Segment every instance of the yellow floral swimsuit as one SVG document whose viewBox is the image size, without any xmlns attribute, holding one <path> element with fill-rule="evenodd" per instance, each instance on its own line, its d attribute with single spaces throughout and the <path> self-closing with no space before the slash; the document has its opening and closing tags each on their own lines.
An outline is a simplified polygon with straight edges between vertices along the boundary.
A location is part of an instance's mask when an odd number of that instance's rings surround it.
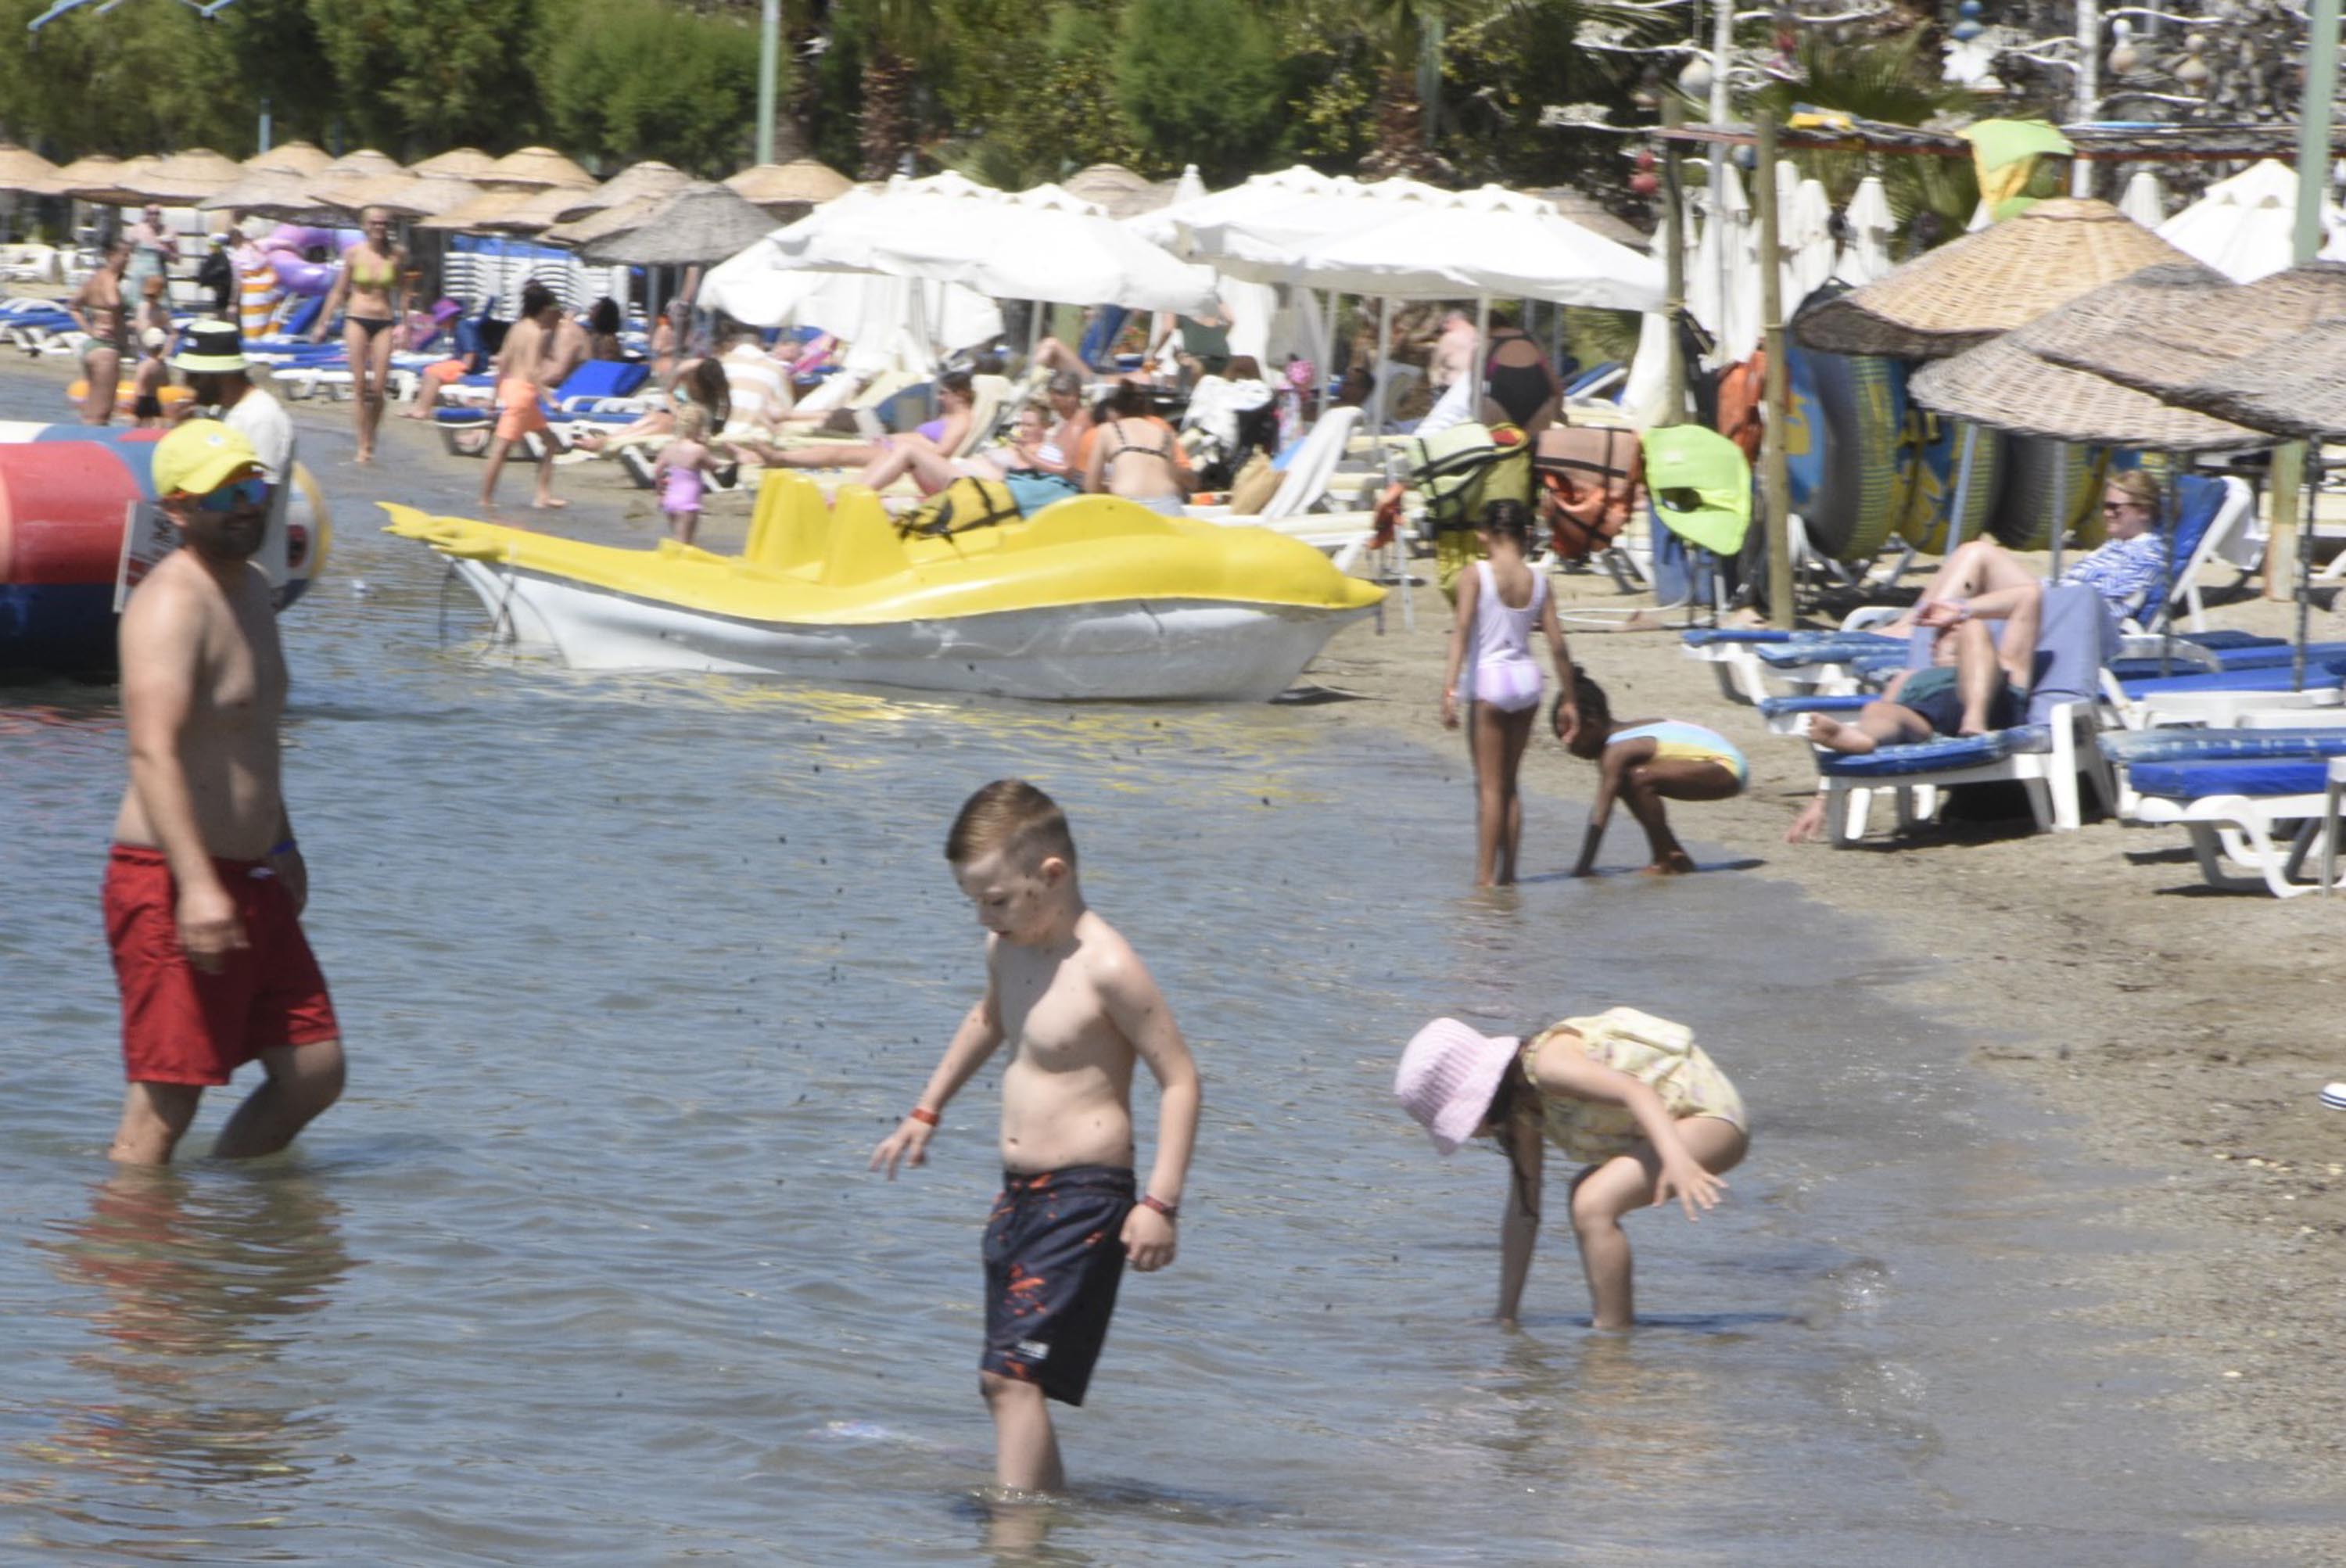
<svg viewBox="0 0 2346 1568">
<path fill-rule="evenodd" d="M 1749 1120 L 1740 1094 L 1685 1026 L 1624 1006 L 1593 1017 L 1566 1019 L 1534 1036 L 1524 1044 L 1518 1058 L 1526 1082 L 1537 1090 L 1533 1064 L 1540 1045 L 1562 1032 L 1576 1033 L 1587 1059 L 1632 1076 L 1654 1090 L 1673 1119 L 1701 1115 L 1720 1117 L 1749 1134 Z M 1645 1138 L 1627 1107 L 1560 1095 L 1543 1095 L 1544 1131 L 1550 1143 L 1574 1158 L 1595 1162 L 1631 1153 Z"/>
</svg>

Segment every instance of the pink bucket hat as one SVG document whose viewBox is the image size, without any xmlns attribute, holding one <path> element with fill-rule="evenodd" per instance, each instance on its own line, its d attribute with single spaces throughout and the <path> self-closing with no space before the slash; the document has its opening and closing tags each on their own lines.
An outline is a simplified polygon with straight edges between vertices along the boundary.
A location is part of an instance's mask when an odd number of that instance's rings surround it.
<svg viewBox="0 0 2346 1568">
<path fill-rule="evenodd" d="M 1486 1115 L 1510 1063 L 1515 1060 L 1520 1042 L 1513 1037 L 1489 1037 L 1454 1019 L 1443 1017 L 1426 1024 L 1406 1046 L 1395 1075 L 1394 1093 L 1405 1110 L 1426 1130 L 1439 1152 L 1447 1156 L 1471 1138 Z"/>
</svg>

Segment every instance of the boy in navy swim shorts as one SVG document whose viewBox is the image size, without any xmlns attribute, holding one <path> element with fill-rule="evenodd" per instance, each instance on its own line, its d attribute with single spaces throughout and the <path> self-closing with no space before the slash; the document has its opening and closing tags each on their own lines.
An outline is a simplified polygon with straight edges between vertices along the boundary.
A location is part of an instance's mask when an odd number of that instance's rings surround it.
<svg viewBox="0 0 2346 1568">
<path fill-rule="evenodd" d="M 988 932 L 986 993 L 964 1020 L 914 1107 L 871 1158 L 892 1178 L 900 1161 L 919 1166 L 949 1098 L 1007 1041 L 1014 1054 L 1003 1075 L 1002 1152 L 1005 1182 L 985 1231 L 986 1336 L 980 1385 L 997 1428 L 997 1484 L 1013 1492 L 1058 1490 L 1065 1477 L 1046 1400 L 1080 1405 L 1104 1342 L 1126 1261 L 1145 1274 L 1173 1262 L 1178 1204 L 1195 1137 L 1201 1092 L 1195 1065 L 1154 979 L 1124 940 L 1085 904 L 1076 877 L 1076 852 L 1065 817 L 1044 792 L 1020 780 L 998 780 L 965 801 L 947 838 L 946 857 Z M 1137 1186 L 1129 1087 L 1135 1058 L 1147 1064 L 1161 1086 L 1159 1140 L 1147 1187 Z"/>
</svg>

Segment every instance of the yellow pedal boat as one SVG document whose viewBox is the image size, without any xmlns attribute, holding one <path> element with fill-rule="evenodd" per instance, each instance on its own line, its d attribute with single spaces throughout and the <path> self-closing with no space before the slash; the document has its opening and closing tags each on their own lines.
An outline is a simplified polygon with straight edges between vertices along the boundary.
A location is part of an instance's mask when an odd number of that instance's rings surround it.
<svg viewBox="0 0 2346 1568">
<path fill-rule="evenodd" d="M 1120 499 L 1092 495 L 1055 503 L 1032 517 L 943 537 L 903 536 L 870 491 L 850 485 L 831 504 L 807 478 L 778 471 L 765 475 L 742 555 L 724 556 L 665 539 L 653 550 L 621 549 L 385 504 L 391 534 L 420 541 L 448 559 L 489 610 L 495 636 L 554 647 L 573 667 L 774 674 L 1051 700 L 1268 700 L 1286 689 L 1336 630 L 1374 610 L 1385 590 L 1340 573 L 1317 549 L 1264 530 L 1171 519 Z"/>
</svg>

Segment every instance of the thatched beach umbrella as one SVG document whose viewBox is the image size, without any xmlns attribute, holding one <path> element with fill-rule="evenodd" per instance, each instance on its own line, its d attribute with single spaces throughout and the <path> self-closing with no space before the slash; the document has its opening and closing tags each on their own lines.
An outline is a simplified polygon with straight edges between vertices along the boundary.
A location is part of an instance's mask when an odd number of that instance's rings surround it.
<svg viewBox="0 0 2346 1568">
<path fill-rule="evenodd" d="M 569 223 L 644 197 L 664 197 L 694 183 L 693 177 L 661 160 L 646 160 L 634 165 L 589 191 L 564 191 L 559 210 L 554 214 L 556 222 Z"/>
<path fill-rule="evenodd" d="M 518 236 L 540 234 L 554 224 L 559 211 L 580 193 L 559 186 L 535 189 L 506 188 L 502 192 L 508 199 L 505 205 L 484 211 L 474 219 L 480 231 Z"/>
<path fill-rule="evenodd" d="M 2306 442 L 2305 521 L 2297 549 L 2297 622 L 2292 686 L 2304 690 L 2311 589 L 2311 550 L 2322 472 L 2323 442 L 2346 437 L 2346 317 L 2321 321 L 2241 357 L 2207 377 L 2166 393 L 2169 400 L 2210 415 Z"/>
<path fill-rule="evenodd" d="M 591 242 L 583 252 L 587 260 L 599 264 L 678 266 L 711 263 L 731 257 L 770 233 L 775 226 L 770 214 L 722 185 L 696 183 L 671 195 L 636 229 Z"/>
<path fill-rule="evenodd" d="M 66 187 L 60 182 L 58 168 L 37 154 L 12 143 L 0 143 L 0 191 L 11 191 L 32 196 L 51 197 L 64 195 Z"/>
<path fill-rule="evenodd" d="M 123 167 L 123 160 L 111 155 L 90 153 L 56 169 L 56 178 L 62 188 L 61 194 L 73 196 L 77 199 L 90 199 L 78 196 L 82 189 L 112 190 L 112 182 Z"/>
<path fill-rule="evenodd" d="M 580 165 L 550 148 L 536 147 L 523 148 L 496 160 L 489 169 L 471 178 L 484 185 L 538 188 L 563 187 L 580 189 L 591 188 L 597 182 Z"/>
<path fill-rule="evenodd" d="M 76 199 L 100 205 L 123 206 L 141 204 L 147 199 L 138 188 L 148 174 L 161 164 L 161 158 L 148 153 L 125 160 L 82 159 L 68 167 L 68 170 L 78 169 L 87 164 L 96 166 L 90 176 L 77 178 L 67 193 Z"/>
<path fill-rule="evenodd" d="M 348 192 L 366 183 L 403 173 L 402 167 L 386 155 L 372 149 L 361 149 L 333 162 L 309 179 L 307 190 L 319 205 L 343 209 L 350 206 Z"/>
<path fill-rule="evenodd" d="M 1912 398 L 1935 412 L 2024 436 L 2082 444 L 2195 452 L 2270 444 L 2263 433 L 2182 408 L 2086 371 L 2065 367 L 2052 357 L 2055 350 L 2091 341 L 2100 321 L 2134 312 L 2151 315 L 2192 309 L 2210 311 L 2237 289 L 2212 269 L 2189 261 L 2147 268 L 1959 355 L 1923 366 L 1907 382 Z"/>
<path fill-rule="evenodd" d="M 281 170 L 299 175 L 315 175 L 328 168 L 333 161 L 331 156 L 312 144 L 300 139 L 280 144 L 246 158 L 240 166 L 245 171 L 264 170 Z"/>
<path fill-rule="evenodd" d="M 423 219 L 415 226 L 419 229 L 454 233 L 490 232 L 486 226 L 532 197 L 532 191 L 516 188 L 483 188 L 477 196 L 458 208 Z"/>
<path fill-rule="evenodd" d="M 315 176 L 281 169 L 248 170 L 224 189 L 197 203 L 201 211 L 234 210 L 285 221 L 301 221 L 323 214 L 327 206 L 311 197 L 308 189 Z"/>
<path fill-rule="evenodd" d="M 482 188 L 465 179 L 443 177 L 417 177 L 413 172 L 365 180 L 341 188 L 342 205 L 344 210 L 358 212 L 375 207 L 395 217 L 412 219 L 429 218 L 454 211 L 483 195 Z"/>
<path fill-rule="evenodd" d="M 410 166 L 410 173 L 429 178 L 451 178 L 477 181 L 495 167 L 496 159 L 476 148 L 466 147 L 452 149 L 421 160 Z"/>
<path fill-rule="evenodd" d="M 2104 201 L 2064 198 L 2047 201 L 1911 260 L 1881 279 L 1800 314 L 1791 329 L 1800 344 L 1815 351 L 1918 359 L 1943 358 L 1963 351 L 2147 266 L 2190 260 Z"/>
<path fill-rule="evenodd" d="M 1152 182 L 1120 164 L 1109 162 L 1087 166 L 1065 180 L 1061 188 L 1103 209 L 1109 217 L 1119 219 L 1138 216 L 1170 205 L 1174 188 L 1173 182 Z"/>
<path fill-rule="evenodd" d="M 550 243 L 580 248 L 591 241 L 625 233 L 638 228 L 663 208 L 673 193 L 639 196 L 547 229 L 540 238 Z"/>
<path fill-rule="evenodd" d="M 218 193 L 240 178 L 243 171 L 237 162 L 208 148 L 194 148 L 169 156 L 139 177 L 138 191 L 148 199 L 177 206 L 189 206 Z"/>
<path fill-rule="evenodd" d="M 796 220 L 814 206 L 834 199 L 854 187 L 852 181 L 816 159 L 802 158 L 782 163 L 755 165 L 727 178 L 722 183 L 745 199 L 763 209 L 777 219 Z"/>
<path fill-rule="evenodd" d="M 2055 361 L 2161 397 L 2214 374 L 2241 357 L 2292 339 L 2319 321 L 2346 314 L 2346 263 L 2315 260 L 2227 290 L 2215 301 L 2192 295 L 2176 298 L 2168 307 L 2147 305 L 2137 310 L 2103 309 L 2083 300 L 2064 313 L 2076 313 L 2077 332 L 2044 351 Z"/>
</svg>

